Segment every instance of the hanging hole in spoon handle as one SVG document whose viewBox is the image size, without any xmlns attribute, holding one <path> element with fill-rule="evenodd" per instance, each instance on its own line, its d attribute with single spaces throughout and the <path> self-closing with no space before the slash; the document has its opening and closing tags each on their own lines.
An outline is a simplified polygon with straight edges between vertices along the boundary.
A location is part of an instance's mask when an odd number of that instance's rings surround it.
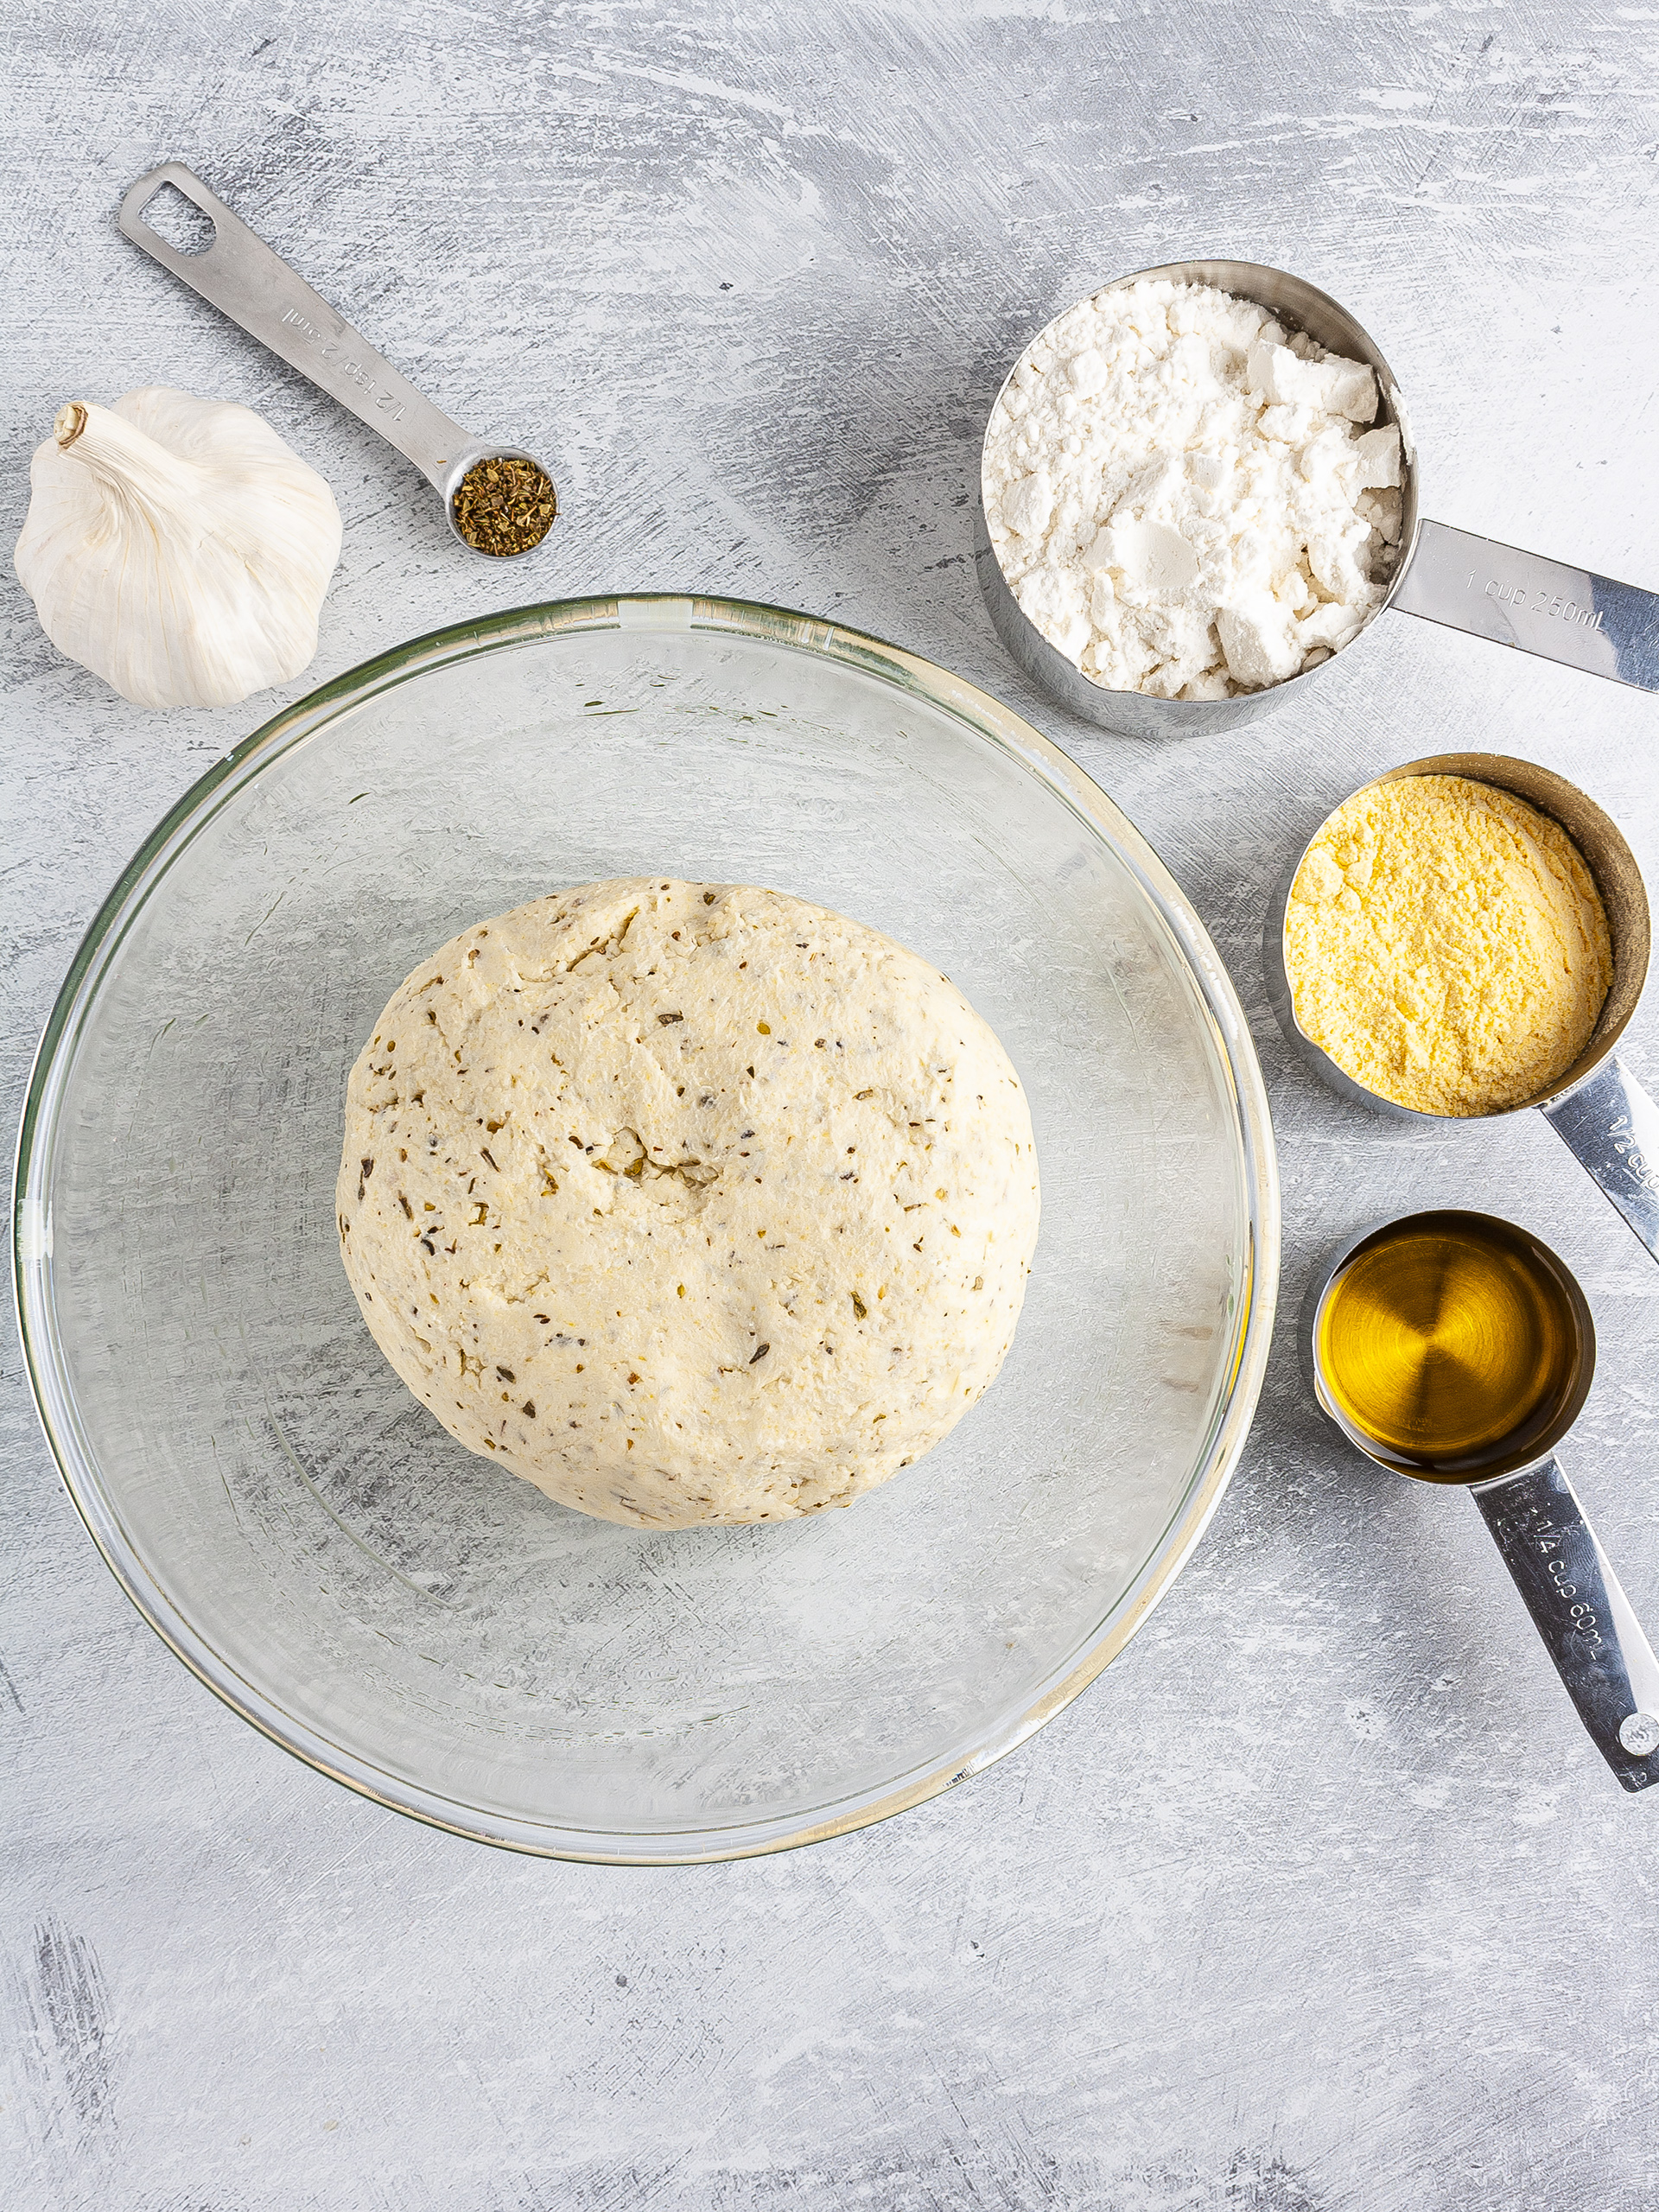
<svg viewBox="0 0 1659 2212">
<path fill-rule="evenodd" d="M 118 218 L 123 233 L 251 336 L 363 421 L 423 473 L 442 495 L 452 534 L 469 550 L 490 559 L 512 558 L 470 543 L 456 524 L 454 494 L 470 468 L 482 460 L 510 459 L 531 461 L 553 490 L 551 476 L 540 459 L 520 448 L 484 442 L 442 414 L 183 164 L 169 161 L 141 177 L 124 194 Z M 145 207 L 166 185 L 180 192 L 213 226 L 212 239 L 196 251 L 180 251 L 143 218 Z M 519 551 L 536 550 L 540 540 Z"/>
<path fill-rule="evenodd" d="M 1624 1789 L 1634 1793 L 1659 1782 L 1659 1663 L 1562 1469 L 1554 1456 L 1534 1466 L 1473 1487 L 1471 1491 L 1584 1726 Z"/>
<path fill-rule="evenodd" d="M 1659 691 L 1659 594 L 1426 519 L 1421 524 L 1411 559 L 1390 600 L 1398 610 L 1649 692 Z"/>
</svg>

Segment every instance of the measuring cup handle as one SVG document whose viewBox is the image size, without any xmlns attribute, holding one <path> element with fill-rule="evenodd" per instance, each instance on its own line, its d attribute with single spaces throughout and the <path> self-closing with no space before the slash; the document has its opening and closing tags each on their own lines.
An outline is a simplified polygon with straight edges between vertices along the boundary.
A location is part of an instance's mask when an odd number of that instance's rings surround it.
<svg viewBox="0 0 1659 2212">
<path fill-rule="evenodd" d="M 1649 1252 L 1659 1259 L 1659 1106 L 1630 1076 L 1616 1055 L 1611 1057 L 1585 1083 L 1541 1108 L 1542 1114 Z"/>
<path fill-rule="evenodd" d="M 1390 603 L 1402 611 L 1650 692 L 1659 691 L 1659 594 L 1427 519 L 1421 524 L 1414 551 Z"/>
<path fill-rule="evenodd" d="M 1659 1664 L 1560 1464 L 1553 1458 L 1538 1465 L 1471 1488 L 1474 1497 L 1585 1726 L 1626 1791 L 1637 1791 L 1659 1782 Z"/>
<path fill-rule="evenodd" d="M 124 195 L 118 217 L 122 232 L 238 325 L 365 422 L 442 488 L 450 464 L 477 443 L 422 395 L 183 164 L 169 161 L 139 179 Z M 213 222 L 213 239 L 200 251 L 179 252 L 142 219 L 144 207 L 163 185 L 172 185 Z"/>
</svg>

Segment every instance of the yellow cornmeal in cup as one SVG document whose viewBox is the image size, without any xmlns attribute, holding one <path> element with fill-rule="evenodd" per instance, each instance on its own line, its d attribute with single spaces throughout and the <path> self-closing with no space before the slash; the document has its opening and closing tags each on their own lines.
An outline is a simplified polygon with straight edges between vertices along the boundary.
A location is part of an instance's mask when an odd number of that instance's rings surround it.
<svg viewBox="0 0 1659 2212">
<path fill-rule="evenodd" d="M 1574 1063 L 1592 1034 L 1612 980 L 1613 963 L 1606 915 L 1588 866 L 1560 826 L 1507 791 L 1456 776 L 1428 775 L 1371 785 L 1330 817 L 1304 857 L 1294 882 L 1285 924 L 1285 954 L 1297 1024 L 1357 1084 L 1404 1106 L 1439 1116 L 1478 1116 L 1527 1103 Z"/>
</svg>

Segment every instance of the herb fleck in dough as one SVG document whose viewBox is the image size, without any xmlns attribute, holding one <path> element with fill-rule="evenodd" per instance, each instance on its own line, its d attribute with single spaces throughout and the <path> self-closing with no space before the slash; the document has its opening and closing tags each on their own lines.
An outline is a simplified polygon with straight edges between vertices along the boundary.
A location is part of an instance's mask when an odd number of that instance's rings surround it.
<svg viewBox="0 0 1659 2212">
<path fill-rule="evenodd" d="M 393 995 L 349 1079 L 337 1209 L 345 1266 L 372 1333 L 399 1375 L 454 1436 L 572 1507 L 621 1523 L 656 1527 L 781 1519 L 850 1503 L 938 1443 L 998 1374 L 1018 1319 L 1039 1222 L 1038 1172 L 1025 1094 L 997 1039 L 953 986 L 912 952 L 858 923 L 771 890 L 643 879 L 601 882 L 536 901 L 462 933 L 420 965 Z"/>
</svg>

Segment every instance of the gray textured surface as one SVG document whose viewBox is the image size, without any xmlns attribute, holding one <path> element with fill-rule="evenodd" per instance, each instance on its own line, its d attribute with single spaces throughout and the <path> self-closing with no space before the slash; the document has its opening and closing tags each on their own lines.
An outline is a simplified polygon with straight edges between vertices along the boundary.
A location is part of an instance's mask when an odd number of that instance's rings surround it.
<svg viewBox="0 0 1659 2212">
<path fill-rule="evenodd" d="M 315 680 L 415 631 L 515 598 L 622 586 L 704 587 L 833 611 L 949 663 L 1026 708 L 1127 806 L 1198 901 L 1258 1018 L 1286 1178 L 1287 1313 L 1314 1255 L 1366 1215 L 1441 1199 L 1501 1208 L 1541 1231 L 1580 1273 L 1602 1326 L 1604 1360 L 1570 1461 L 1637 1603 L 1659 1624 L 1659 1274 L 1535 1118 L 1435 1140 L 1350 1113 L 1289 1066 L 1263 1006 L 1254 942 L 1267 885 L 1322 810 L 1374 768 L 1452 743 L 1527 752 L 1592 786 L 1659 876 L 1653 702 L 1395 616 L 1305 704 L 1230 741 L 1162 749 L 1093 736 L 1026 696 L 975 600 L 963 537 L 978 416 L 1021 337 L 1103 274 L 1205 250 L 1295 266 L 1358 312 L 1407 385 L 1433 515 L 1619 575 L 1655 582 L 1652 306 L 1659 131 L 1655 10 L 1479 6 L 696 9 L 358 6 L 329 20 L 166 0 L 151 10 L 10 11 L 12 300 L 0 535 L 22 521 L 26 456 L 61 398 L 163 380 L 256 405 L 335 484 L 347 529 Z M 1147 1630 L 1075 1708 L 983 1779 L 890 1825 L 782 1859 L 673 1873 L 608 1872 L 498 1857 L 389 1816 L 293 1764 L 220 1708 L 137 1621 L 94 1557 L 48 1462 L 8 1332 L 4 1361 L 5 2084 L 0 2135 L 8 2205 L 133 2212 L 542 2212 L 553 2207 L 1107 2207 L 1113 2212 L 1633 2211 L 1656 2194 L 1655 1804 L 1624 1799 L 1589 1750 L 1467 1503 L 1376 1478 L 1336 1450 L 1304 1406 L 1284 1330 L 1250 1454 L 1204 1547 Z M 569 513 L 543 563 L 501 579 L 458 556 L 416 477 L 124 243 L 111 220 L 121 188 L 165 155 L 188 160 L 452 414 L 556 455 Z M 264 708 L 147 717 L 56 658 L 8 577 L 3 744 L 7 1112 L 74 941 L 141 832 Z M 1659 997 L 1633 1025 L 1628 1058 L 1659 1082 Z"/>
</svg>

